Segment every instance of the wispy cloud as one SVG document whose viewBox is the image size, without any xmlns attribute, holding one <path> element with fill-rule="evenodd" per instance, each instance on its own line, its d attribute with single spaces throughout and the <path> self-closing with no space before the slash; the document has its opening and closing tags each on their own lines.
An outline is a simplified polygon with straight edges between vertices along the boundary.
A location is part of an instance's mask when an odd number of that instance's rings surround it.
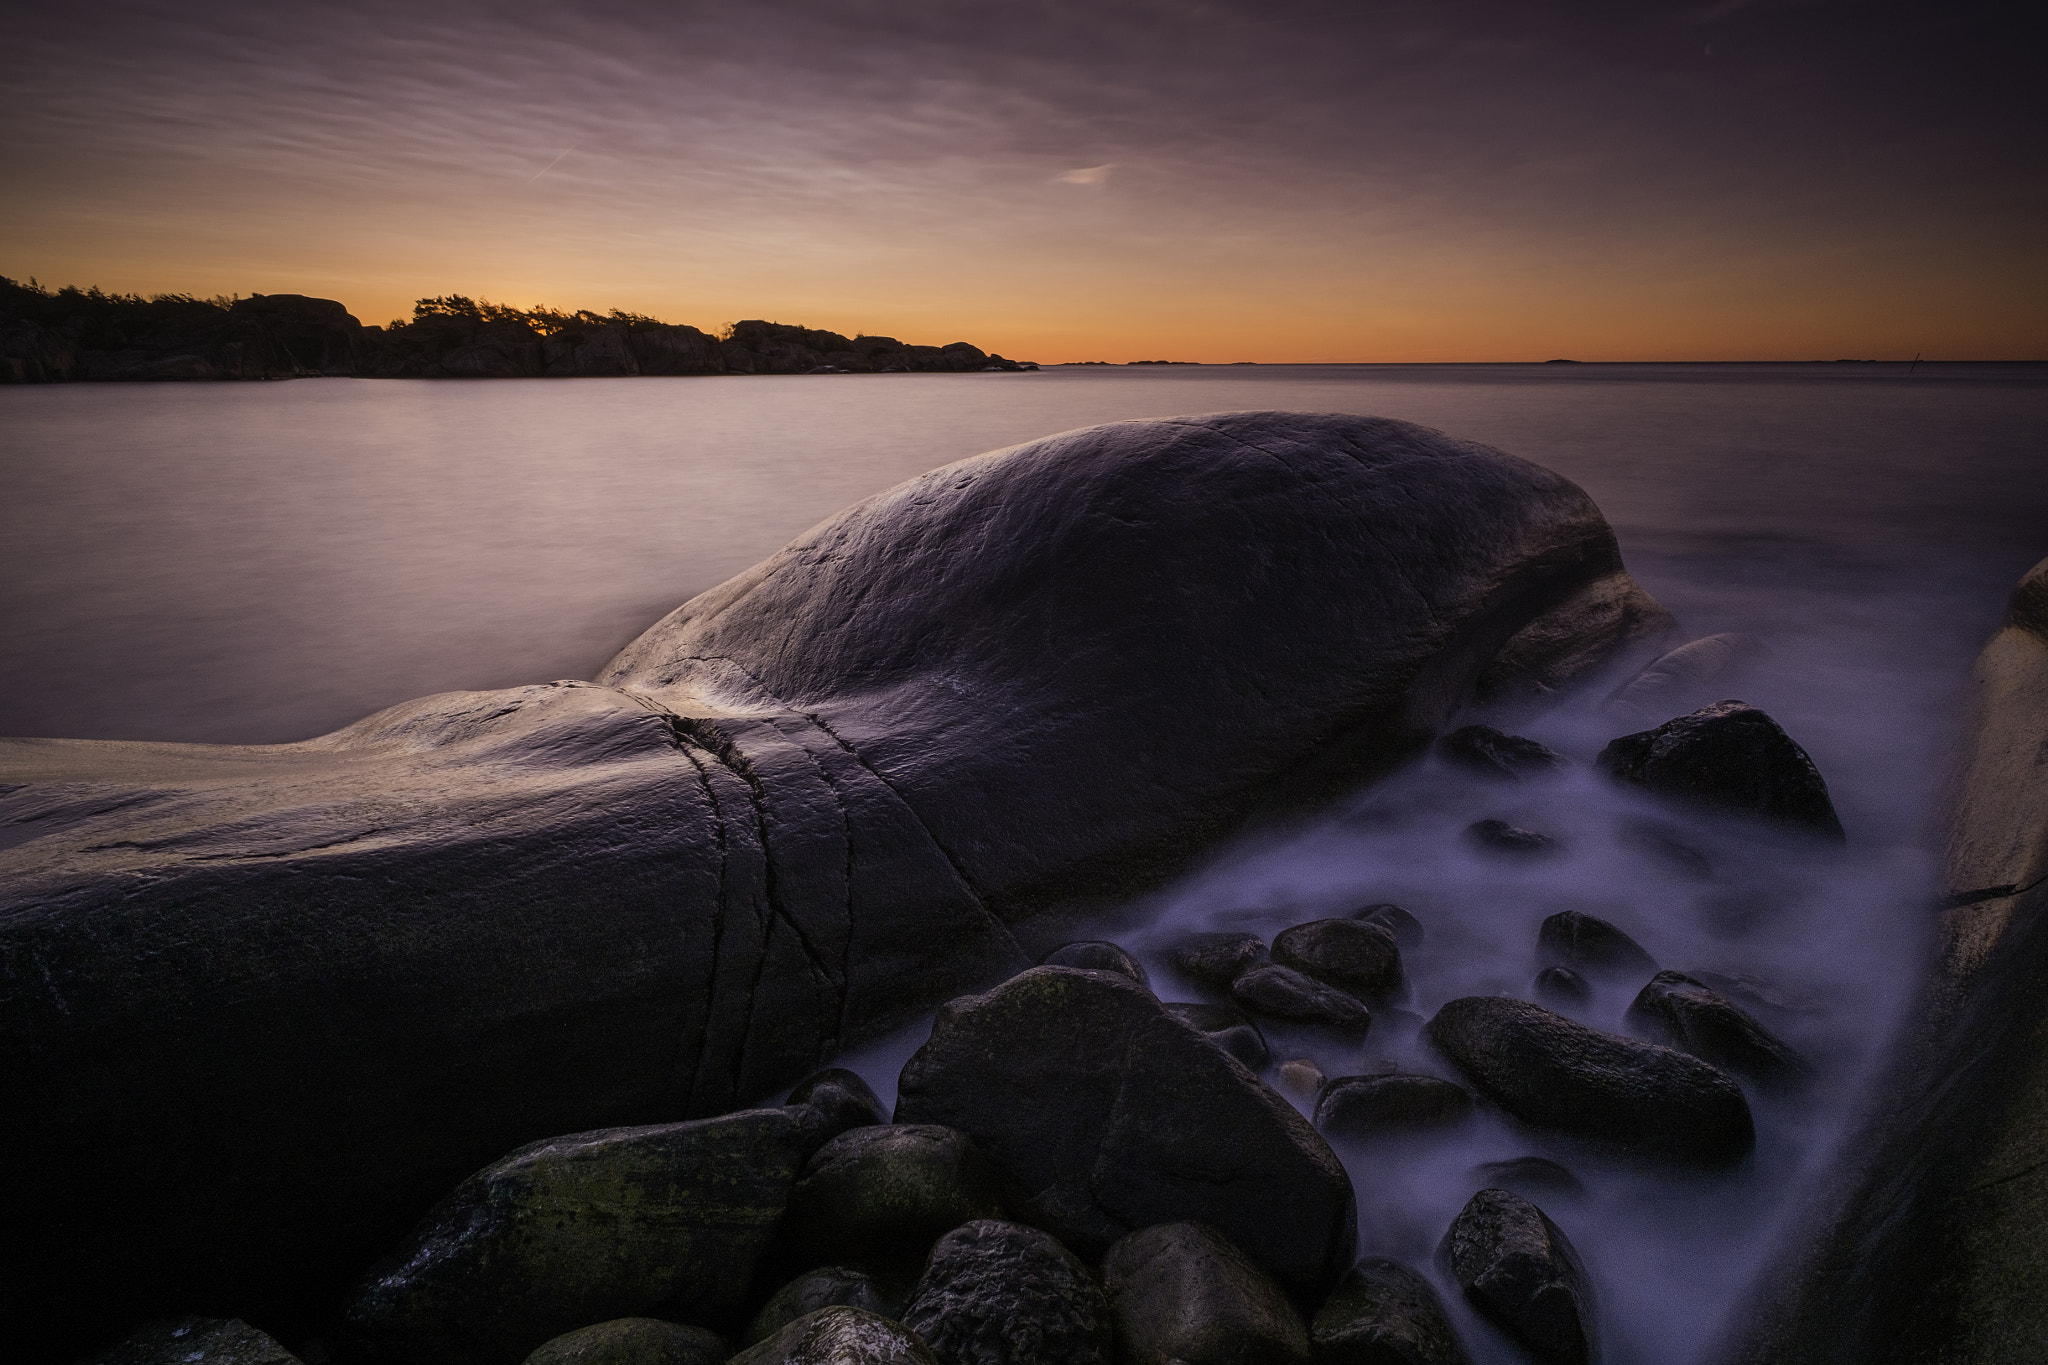
<svg viewBox="0 0 2048 1365">
<path fill-rule="evenodd" d="M 1091 167 L 1072 169 L 1060 173 L 1053 178 L 1056 183 L 1079 185 L 1099 185 L 1107 183 L 1115 164 L 1111 163 Z"/>
</svg>

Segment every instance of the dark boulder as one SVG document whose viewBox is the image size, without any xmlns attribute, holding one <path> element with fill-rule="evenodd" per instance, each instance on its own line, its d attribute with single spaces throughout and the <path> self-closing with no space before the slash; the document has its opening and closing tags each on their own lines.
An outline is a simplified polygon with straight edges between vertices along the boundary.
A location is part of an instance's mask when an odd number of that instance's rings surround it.
<svg viewBox="0 0 2048 1365">
<path fill-rule="evenodd" d="M 1616 779 L 1651 792 L 1703 806 L 1749 814 L 1801 828 L 1838 842 L 1845 837 L 1825 782 L 1807 754 L 1766 713 L 1741 701 L 1716 702 L 1651 730 L 1614 739 L 1598 756 L 1597 765 Z"/>
<path fill-rule="evenodd" d="M 1318 1130 L 1340 1137 L 1356 1139 L 1457 1125 L 1472 1116 L 1473 1098 L 1463 1087 L 1437 1077 L 1404 1073 L 1383 1074 L 1333 1077 L 1323 1085 L 1315 1103 L 1314 1121 Z"/>
<path fill-rule="evenodd" d="M 1467 1365 L 1468 1359 L 1434 1289 L 1422 1277 L 1401 1263 L 1383 1258 L 1365 1258 L 1352 1267 L 1316 1313 L 1311 1324 L 1311 1339 L 1317 1365 Z"/>
<path fill-rule="evenodd" d="M 1299 1024 L 1315 1025 L 1362 1036 L 1371 1025 L 1371 1011 L 1356 996 L 1318 981 L 1293 968 L 1272 962 L 1246 971 L 1231 984 L 1231 997 L 1248 1011 Z"/>
<path fill-rule="evenodd" d="M 1536 1156 L 1525 1156 L 1482 1163 L 1474 1167 L 1471 1174 L 1482 1186 L 1505 1189 L 1531 1199 L 1578 1199 L 1587 1194 L 1584 1185 L 1569 1169 L 1554 1161 Z"/>
<path fill-rule="evenodd" d="M 1244 972 L 1266 960 L 1268 953 L 1266 944 L 1260 938 L 1240 933 L 1219 932 L 1192 935 L 1178 942 L 1168 952 L 1168 960 L 1178 970 L 1199 983 L 1225 989 Z"/>
<path fill-rule="evenodd" d="M 1275 961 L 1369 1001 L 1386 1001 L 1399 997 L 1406 989 L 1400 952 L 1392 931 L 1382 925 L 1353 919 L 1323 919 L 1287 928 L 1274 938 L 1272 953 Z"/>
<path fill-rule="evenodd" d="M 953 464 L 853 507 L 656 624 L 602 670 L 601 681 L 422 698 L 318 740 L 264 747 L 12 740 L 0 744 L 0 961 L 36 964 L 33 988 L 0 992 L 0 1085 L 18 1118 L 0 1129 L 0 1169 L 34 1172 L 0 1230 L 0 1338 L 48 1356 L 83 1347 L 105 1324 L 227 1299 L 270 1321 L 310 1322 L 442 1192 L 504 1151 L 556 1134 L 717 1114 L 773 1094 L 833 1055 L 1018 969 L 1087 913 L 1159 883 L 1252 815 L 1340 793 L 1404 760 L 1464 707 L 1555 692 L 1666 620 L 1624 571 L 1613 534 L 1583 491 L 1528 462 L 1398 421 L 1337 415 L 1234 413 L 1091 427 Z"/>
<path fill-rule="evenodd" d="M 912 1276 L 935 1240 L 970 1220 L 1003 1217 L 997 1172 L 966 1134 L 942 1126 L 909 1124 L 856 1128 L 833 1139 L 810 1157 L 792 1191 L 779 1238 L 790 1269 L 837 1263 Z"/>
<path fill-rule="evenodd" d="M 1549 966 L 1538 972 L 1533 983 L 1533 992 L 1539 1001 L 1557 1008 L 1580 1008 L 1590 1003 L 1592 996 L 1592 986 L 1583 976 L 1569 967 Z"/>
<path fill-rule="evenodd" d="M 1655 960 L 1630 936 L 1608 921 L 1577 911 L 1565 911 L 1546 917 L 1538 928 L 1537 958 L 1548 965 L 1566 968 L 1580 975 L 1610 980 L 1639 979 L 1658 970 Z"/>
<path fill-rule="evenodd" d="M 1446 1003 L 1428 1025 L 1428 1037 L 1484 1095 L 1521 1121 L 1621 1147 L 1643 1157 L 1720 1167 L 1743 1159 L 1755 1143 L 1751 1115 L 1740 1086 L 1715 1067 L 1676 1050 L 1600 1032 L 1529 1003 L 1504 997 L 1467 997 Z"/>
<path fill-rule="evenodd" d="M 1590 1286 L 1577 1253 L 1563 1232 L 1536 1205 L 1506 1190 L 1486 1189 L 1474 1194 L 1449 1228 L 1438 1251 L 1445 1268 L 1477 1310 L 1549 1365 L 1588 1365 L 1594 1354 L 1594 1309 Z"/>
<path fill-rule="evenodd" d="M 821 1267 L 799 1275 L 778 1289 L 753 1318 L 739 1339 L 745 1347 L 774 1337 L 791 1323 L 827 1307 L 844 1306 L 858 1308 L 892 1320 L 899 1317 L 907 1298 L 907 1286 L 900 1290 L 880 1283 L 864 1272 L 848 1267 Z"/>
<path fill-rule="evenodd" d="M 721 1337 L 703 1328 L 684 1326 L 648 1317 L 618 1319 L 575 1330 L 544 1343 L 525 1359 L 522 1365 L 721 1365 L 730 1355 Z"/>
<path fill-rule="evenodd" d="M 902 1317 L 903 1324 L 918 1333 L 942 1365 L 1107 1365 L 1110 1348 L 1110 1322 L 1102 1291 L 1088 1268 L 1055 1238 L 1040 1230 L 1014 1223 L 983 1219 L 954 1230 L 936 1244 Z"/>
<path fill-rule="evenodd" d="M 1813 1074 L 1807 1060 L 1728 999 L 1695 978 L 1675 971 L 1659 972 L 1633 999 L 1625 1019 L 1633 1029 L 1654 1041 L 1688 1052 L 1740 1077 L 1765 1085 L 1783 1085 L 1798 1082 Z"/>
<path fill-rule="evenodd" d="M 1302 1317 L 1279 1286 L 1225 1236 L 1205 1224 L 1182 1222 L 1143 1228 L 1119 1240 L 1105 1256 L 1103 1275 L 1119 1365 L 1311 1365 L 1310 1345 Z"/>
<path fill-rule="evenodd" d="M 531 1144 L 472 1176 L 430 1211 L 410 1236 L 369 1274 L 345 1308 L 346 1331 L 352 1350 L 367 1359 L 421 1365 L 515 1365 L 541 1344 L 578 1326 L 652 1313 L 695 1325 L 723 1326 L 737 1314 L 802 1165 L 821 1139 L 814 1112 L 800 1107 L 746 1111 L 717 1119 L 578 1134 Z"/>
<path fill-rule="evenodd" d="M 869 1084 L 855 1072 L 842 1068 L 829 1068 L 813 1074 L 793 1087 L 786 1100 L 787 1105 L 807 1105 L 821 1113 L 826 1128 L 834 1135 L 862 1126 L 887 1124 L 889 1120 L 887 1111 Z"/>
<path fill-rule="evenodd" d="M 1562 757 L 1541 743 L 1524 737 L 1511 735 L 1489 726 L 1471 725 L 1452 732 L 1438 740 L 1438 751 L 1447 761 L 1462 769 L 1498 779 L 1515 781 L 1562 770 L 1566 765 Z"/>
<path fill-rule="evenodd" d="M 1108 974 L 1038 967 L 981 996 L 954 1001 L 940 1010 L 930 1039 L 903 1068 L 897 1120 L 940 1123 L 968 1132 L 1004 1173 L 1012 1214 L 1051 1231 L 1083 1255 L 1098 1256 L 1126 1232 L 1156 1223 L 1196 1220 L 1216 1226 L 1294 1291 L 1319 1292 L 1349 1263 L 1355 1232 L 1354 1196 L 1347 1174 L 1327 1144 L 1294 1109 L 1235 1060 L 1172 1017 L 1147 991 Z"/>
<path fill-rule="evenodd" d="M 1350 918 L 1369 924 L 1379 925 L 1392 934 L 1398 946 L 1404 950 L 1421 946 L 1426 934 L 1422 925 L 1414 915 L 1399 905 L 1388 903 L 1380 903 L 1364 907 L 1351 913 Z"/>
<path fill-rule="evenodd" d="M 1039 965 L 1069 967 L 1115 972 L 1149 989 L 1149 977 L 1142 963 L 1119 945 L 1109 941 L 1076 941 L 1055 948 L 1040 959 Z"/>
<path fill-rule="evenodd" d="M 79 1365 L 301 1365 L 300 1359 L 265 1333 L 237 1319 L 186 1317 L 150 1323 Z"/>
<path fill-rule="evenodd" d="M 733 1356 L 727 1365 L 952 1365 L 939 1360 L 914 1331 L 897 1322 L 854 1306 L 829 1306 L 791 1322 L 773 1336 Z"/>
<path fill-rule="evenodd" d="M 1467 841 L 1479 847 L 1493 851 L 1524 855 L 1547 853 L 1557 849 L 1557 839 L 1543 833 L 1512 825 L 1499 819 L 1485 819 L 1473 823 L 1464 831 Z"/>
<path fill-rule="evenodd" d="M 1262 1032 L 1245 1014 L 1229 1006 L 1194 1003 L 1173 1002 L 1166 1005 L 1167 1012 L 1173 1017 L 1202 1033 L 1253 1071 L 1262 1070 L 1270 1060 L 1270 1050 Z"/>
</svg>

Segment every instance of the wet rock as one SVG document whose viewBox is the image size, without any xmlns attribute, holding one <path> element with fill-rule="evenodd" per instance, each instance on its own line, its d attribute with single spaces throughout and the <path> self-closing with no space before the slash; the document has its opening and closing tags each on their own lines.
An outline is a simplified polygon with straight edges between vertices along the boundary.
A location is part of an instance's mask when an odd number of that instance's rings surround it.
<svg viewBox="0 0 2048 1365">
<path fill-rule="evenodd" d="M 1602 979 L 1639 979 L 1658 970 L 1656 962 L 1633 938 L 1608 921 L 1577 911 L 1564 911 L 1545 918 L 1538 929 L 1537 952 L 1539 960 L 1550 965 L 1566 967 L 1581 975 Z"/>
<path fill-rule="evenodd" d="M 1221 932 L 1196 934 L 1182 940 L 1169 950 L 1168 959 L 1176 969 L 1198 982 L 1226 990 L 1234 980 L 1246 970 L 1266 960 L 1268 947 L 1261 939 L 1245 934 Z"/>
<path fill-rule="evenodd" d="M 980 1219 L 953 1231 L 937 1243 L 901 1319 L 925 1341 L 942 1365 L 1105 1365 L 1109 1357 L 1110 1323 L 1102 1292 L 1087 1267 L 1056 1239 L 1041 1230 L 1014 1223 Z"/>
<path fill-rule="evenodd" d="M 586 1324 L 649 1313 L 710 1326 L 733 1318 L 787 1203 L 800 1167 L 818 1144 L 815 1111 L 799 1107 L 745 1111 L 716 1119 L 577 1134 L 530 1144 L 470 1177 L 432 1209 L 409 1237 L 367 1276 L 345 1310 L 351 1348 L 373 1359 L 436 1365 L 491 1365 L 519 1361 L 543 1342 Z"/>
<path fill-rule="evenodd" d="M 1326 1082 L 1326 1077 L 1314 1060 L 1305 1058 L 1296 1058 L 1283 1062 L 1277 1069 L 1277 1080 L 1281 1089 L 1307 1103 L 1312 1104 Z"/>
<path fill-rule="evenodd" d="M 920 1337 L 906 1326 L 857 1307 L 832 1305 L 790 1323 L 773 1336 L 733 1356 L 727 1365 L 942 1365 Z"/>
<path fill-rule="evenodd" d="M 1482 725 L 1471 725 L 1452 732 L 1438 740 L 1438 752 L 1449 762 L 1465 770 L 1500 779 L 1516 781 L 1561 770 L 1567 765 L 1562 757 L 1541 743 Z"/>
<path fill-rule="evenodd" d="M 1600 1032 L 1529 1003 L 1504 997 L 1466 997 L 1446 1003 L 1428 1025 L 1428 1037 L 1484 1095 L 1521 1121 L 1616 1145 L 1648 1158 L 1712 1166 L 1737 1162 L 1754 1147 L 1754 1128 L 1740 1085 L 1715 1067 L 1677 1050 Z"/>
<path fill-rule="evenodd" d="M 964 1133 L 938 1125 L 907 1124 L 856 1128 L 827 1143 L 809 1159 L 791 1193 L 780 1236 L 792 1269 L 827 1264 L 851 1264 L 884 1271 L 901 1269 L 908 1280 L 935 1240 L 974 1219 L 999 1218 L 1004 1214 L 996 1169 Z"/>
<path fill-rule="evenodd" d="M 819 1112 L 823 1121 L 825 1136 L 830 1137 L 860 1126 L 887 1124 L 889 1114 L 869 1084 L 855 1072 L 842 1068 L 830 1068 L 813 1074 L 792 1089 L 785 1103 L 789 1105 L 807 1104 Z"/>
<path fill-rule="evenodd" d="M 1309 1339 L 1303 1319 L 1277 1284 L 1222 1234 L 1202 1223 L 1160 1224 L 1132 1233 L 1112 1246 L 1102 1270 L 1120 1365 L 1310 1365 Z"/>
<path fill-rule="evenodd" d="M 1399 905 L 1388 903 L 1378 903 L 1352 912 L 1350 918 L 1369 924 L 1377 924 L 1393 935 L 1397 945 L 1404 950 L 1419 947 L 1425 939 L 1424 927 L 1414 915 Z"/>
<path fill-rule="evenodd" d="M 301 1365 L 300 1359 L 263 1332 L 238 1319 L 186 1317 L 150 1323 L 80 1365 Z"/>
<path fill-rule="evenodd" d="M 547 1341 L 527 1357 L 523 1365 L 721 1365 L 730 1354 L 721 1338 L 708 1330 L 649 1318 L 624 1318 L 582 1328 Z"/>
<path fill-rule="evenodd" d="M 1371 1025 L 1371 1013 L 1365 1004 L 1347 992 L 1318 982 L 1295 969 L 1279 964 L 1268 964 L 1247 970 L 1231 985 L 1231 997 L 1248 1011 L 1296 1023 L 1325 1026 L 1344 1032 L 1362 1035 Z"/>
<path fill-rule="evenodd" d="M 1318 1365 L 1468 1365 L 1468 1359 L 1433 1287 L 1421 1276 L 1401 1263 L 1383 1258 L 1366 1258 L 1355 1264 L 1316 1313 L 1311 1324 L 1311 1342 Z"/>
<path fill-rule="evenodd" d="M 1633 1029 L 1655 1041 L 1686 1051 L 1738 1076 L 1764 1085 L 1785 1085 L 1809 1078 L 1812 1069 L 1802 1056 L 1724 996 L 1693 977 L 1671 970 L 1658 973 L 1636 996 L 1624 1018 Z"/>
<path fill-rule="evenodd" d="M 1473 1167 L 1472 1175 L 1482 1186 L 1505 1189 L 1531 1199 L 1575 1199 L 1584 1197 L 1586 1191 L 1579 1179 L 1568 1169 L 1555 1161 L 1535 1156 L 1525 1156 L 1483 1163 Z"/>
<path fill-rule="evenodd" d="M 1095 1257 L 1128 1231 L 1155 1223 L 1199 1220 L 1216 1226 L 1290 1288 L 1316 1293 L 1349 1263 L 1355 1231 L 1354 1195 L 1343 1166 L 1305 1119 L 1235 1060 L 1187 1028 L 1145 990 L 1108 974 L 1037 967 L 980 996 L 964 997 L 940 1009 L 930 1039 L 903 1068 L 898 1121 L 941 1123 L 968 1133 L 1006 1176 L 1006 1204 L 1014 1216 L 1048 1229 L 1081 1254 Z"/>
<path fill-rule="evenodd" d="M 1465 830 L 1465 837 L 1469 842 L 1483 848 L 1501 852 L 1519 854 L 1538 854 L 1553 851 L 1557 846 L 1557 841 L 1552 837 L 1539 832 L 1515 826 L 1499 819 L 1486 819 L 1474 823 Z"/>
<path fill-rule="evenodd" d="M 1532 989 L 1538 1000 L 1555 1008 L 1566 1009 L 1581 1008 L 1590 1003 L 1592 996 L 1591 984 L 1577 972 L 1568 967 L 1550 966 L 1540 971 L 1535 978 Z"/>
<path fill-rule="evenodd" d="M 1167 1012 L 1209 1038 L 1254 1071 L 1262 1070 L 1270 1060 L 1269 1047 L 1261 1031 L 1244 1013 L 1230 1006 L 1195 1003 L 1172 1002 L 1166 1005 Z"/>
<path fill-rule="evenodd" d="M 1106 941 L 1076 941 L 1057 947 L 1040 959 L 1040 965 L 1110 971 L 1129 978 L 1141 986 L 1149 987 L 1149 977 L 1141 962 L 1119 945 Z"/>
<path fill-rule="evenodd" d="M 1438 1251 L 1446 1269 L 1478 1311 L 1532 1351 L 1545 1365 L 1587 1365 L 1593 1354 L 1593 1302 L 1583 1266 L 1567 1237 L 1536 1205 L 1506 1190 L 1488 1189 L 1475 1193 L 1451 1225 Z"/>
<path fill-rule="evenodd" d="M 1762 710 L 1731 699 L 1709 705 L 1651 730 L 1614 739 L 1598 756 L 1598 766 L 1621 782 L 1699 805 L 1760 816 L 1840 841 L 1844 834 L 1824 780 L 1804 750 Z"/>
<path fill-rule="evenodd" d="M 1472 1097 L 1463 1087 L 1437 1077 L 1404 1073 L 1344 1076 L 1330 1079 L 1319 1091 L 1313 1116 L 1316 1127 L 1327 1134 L 1354 1139 L 1451 1126 L 1470 1118 L 1473 1107 Z"/>
<path fill-rule="evenodd" d="M 1272 952 L 1276 962 L 1367 1000 L 1387 1000 L 1398 996 L 1405 988 L 1400 952 L 1392 931 L 1384 926 L 1353 919 L 1328 918 L 1290 927 L 1275 937 Z"/>
<path fill-rule="evenodd" d="M 836 1265 L 808 1271 L 782 1286 L 757 1313 L 741 1336 L 741 1344 L 748 1347 L 773 1336 L 791 1323 L 830 1306 L 856 1307 L 892 1320 L 899 1317 L 908 1294 L 890 1289 L 860 1270 Z"/>
</svg>

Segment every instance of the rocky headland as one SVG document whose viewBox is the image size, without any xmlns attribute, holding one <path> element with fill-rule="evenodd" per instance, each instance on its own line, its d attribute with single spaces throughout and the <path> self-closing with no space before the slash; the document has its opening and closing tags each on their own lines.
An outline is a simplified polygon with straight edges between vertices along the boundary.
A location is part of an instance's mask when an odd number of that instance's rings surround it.
<svg viewBox="0 0 2048 1365">
<path fill-rule="evenodd" d="M 871 373 L 1006 371 L 1037 368 L 958 341 L 941 346 L 906 344 L 886 336 L 856 336 L 758 320 L 740 321 L 717 335 L 631 313 L 509 308 L 455 296 L 419 300 L 410 319 L 365 327 L 337 301 L 281 294 L 232 299 L 105 294 L 98 290 L 49 290 L 0 277 L 0 383 L 246 380 L 322 376 L 433 378 L 609 377 L 644 375 Z"/>
</svg>

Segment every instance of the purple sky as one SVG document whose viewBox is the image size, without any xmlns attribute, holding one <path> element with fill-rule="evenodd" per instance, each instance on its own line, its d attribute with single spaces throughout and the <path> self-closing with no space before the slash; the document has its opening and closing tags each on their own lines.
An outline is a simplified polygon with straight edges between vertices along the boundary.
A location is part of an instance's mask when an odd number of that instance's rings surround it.
<svg viewBox="0 0 2048 1365">
<path fill-rule="evenodd" d="M 988 346 L 1032 358 L 1313 359 L 2048 357 L 2044 80 L 2018 5 L 1811 3 L 1210 3 L 1199 0 L 730 0 L 726 3 L 214 3 L 6 4 L 0 274 L 150 292 L 302 292 L 340 298 L 368 322 L 387 321 L 421 294 L 459 292 L 519 304 L 626 308 L 710 327 L 745 316 Z"/>
</svg>

